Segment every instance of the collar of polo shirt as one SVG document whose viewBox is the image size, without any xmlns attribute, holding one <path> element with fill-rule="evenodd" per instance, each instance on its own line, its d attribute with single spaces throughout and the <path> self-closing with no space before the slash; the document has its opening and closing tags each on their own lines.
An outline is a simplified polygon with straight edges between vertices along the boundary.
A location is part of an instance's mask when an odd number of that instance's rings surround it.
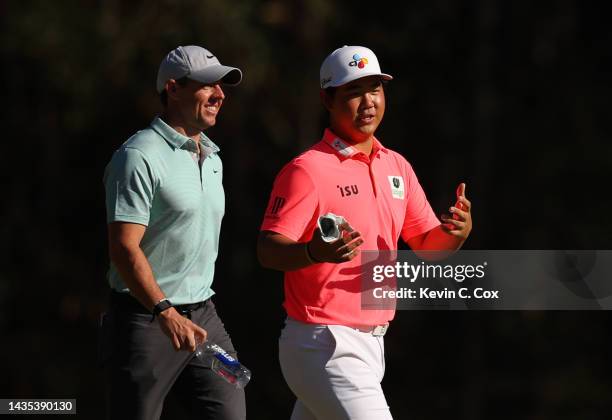
<svg viewBox="0 0 612 420">
<path fill-rule="evenodd" d="M 182 149 L 197 153 L 197 147 L 194 140 L 179 133 L 163 121 L 160 117 L 156 117 L 151 124 L 151 127 L 171 145 L 174 149 Z M 220 148 L 203 133 L 200 133 L 200 144 L 204 146 L 207 150 L 207 154 L 219 152 Z"/>
<path fill-rule="evenodd" d="M 323 141 L 326 143 L 333 149 L 338 157 L 342 160 L 354 158 L 358 155 L 366 155 L 343 140 L 334 133 L 328 128 L 324 131 Z M 387 153 L 389 151 L 380 142 L 379 140 L 374 137 L 373 139 L 372 152 L 372 156 L 374 156 L 379 152 L 383 152 Z"/>
</svg>

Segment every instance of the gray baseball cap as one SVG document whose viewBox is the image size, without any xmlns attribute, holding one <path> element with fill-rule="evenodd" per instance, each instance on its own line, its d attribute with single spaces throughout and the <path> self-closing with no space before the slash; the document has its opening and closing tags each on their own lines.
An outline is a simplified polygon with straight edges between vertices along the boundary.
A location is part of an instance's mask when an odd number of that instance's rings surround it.
<svg viewBox="0 0 612 420">
<path fill-rule="evenodd" d="M 191 46 L 180 46 L 168 53 L 161 63 L 158 71 L 157 80 L 157 90 L 159 94 L 164 90 L 166 82 L 170 79 L 179 79 L 184 77 L 204 83 L 210 83 L 221 81 L 225 84 L 230 85 L 236 85 L 240 83 L 242 79 L 242 72 L 238 68 L 221 65 L 217 57 L 207 49 L 197 46 L 189 45 Z"/>
</svg>

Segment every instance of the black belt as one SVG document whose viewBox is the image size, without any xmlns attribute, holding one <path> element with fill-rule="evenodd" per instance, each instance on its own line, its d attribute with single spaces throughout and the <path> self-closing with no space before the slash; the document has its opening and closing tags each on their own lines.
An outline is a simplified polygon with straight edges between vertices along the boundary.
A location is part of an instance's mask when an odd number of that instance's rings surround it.
<svg viewBox="0 0 612 420">
<path fill-rule="evenodd" d="M 152 312 L 142 305 L 138 300 L 128 293 L 123 293 L 112 290 L 111 293 L 111 304 L 123 309 L 136 313 L 151 314 Z M 177 311 L 183 315 L 187 315 L 205 306 L 207 302 L 207 300 L 191 304 L 173 305 L 173 306 Z"/>
</svg>

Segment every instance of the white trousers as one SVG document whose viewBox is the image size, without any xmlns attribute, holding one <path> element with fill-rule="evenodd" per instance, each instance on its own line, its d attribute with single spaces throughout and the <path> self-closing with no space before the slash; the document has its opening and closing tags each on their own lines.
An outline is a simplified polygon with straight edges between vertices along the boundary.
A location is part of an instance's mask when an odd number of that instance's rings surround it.
<svg viewBox="0 0 612 420">
<path fill-rule="evenodd" d="M 393 420 L 380 384 L 384 374 L 384 342 L 382 337 L 377 337 L 346 326 L 305 324 L 288 318 L 279 340 L 279 353 L 281 368 L 286 382 L 297 398 L 290 420 Z"/>
</svg>

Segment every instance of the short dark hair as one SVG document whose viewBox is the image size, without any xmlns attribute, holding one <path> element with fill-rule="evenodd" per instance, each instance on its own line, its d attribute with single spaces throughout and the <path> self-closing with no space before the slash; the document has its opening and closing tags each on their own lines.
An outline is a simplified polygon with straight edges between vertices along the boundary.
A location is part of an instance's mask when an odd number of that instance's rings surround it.
<svg viewBox="0 0 612 420">
<path fill-rule="evenodd" d="M 337 89 L 336 87 L 329 87 L 323 90 L 325 91 L 325 92 L 328 97 L 333 98 Z"/>
<path fill-rule="evenodd" d="M 166 89 L 164 87 L 164 90 L 159 94 L 160 98 L 160 101 L 164 108 L 167 107 L 168 102 L 168 98 Z M 186 76 L 175 80 L 177 81 L 176 82 L 176 83 L 181 86 L 185 86 L 189 80 Z"/>
</svg>

